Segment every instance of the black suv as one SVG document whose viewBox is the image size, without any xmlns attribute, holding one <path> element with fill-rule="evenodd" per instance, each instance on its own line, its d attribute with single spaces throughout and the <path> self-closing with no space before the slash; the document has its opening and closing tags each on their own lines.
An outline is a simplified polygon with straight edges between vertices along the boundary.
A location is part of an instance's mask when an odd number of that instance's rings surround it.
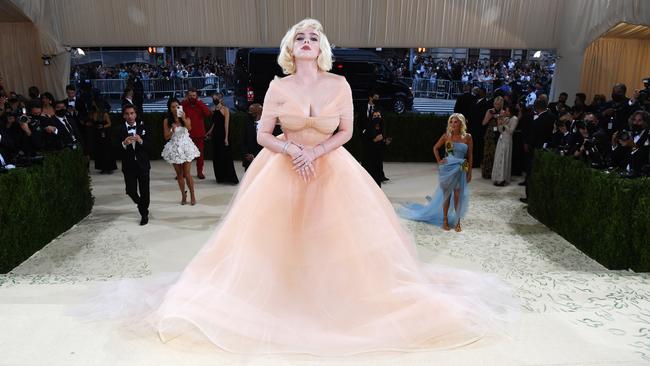
<svg viewBox="0 0 650 366">
<path fill-rule="evenodd" d="M 334 62 L 331 72 L 344 76 L 347 80 L 351 87 L 355 108 L 365 107 L 370 91 L 378 94 L 380 98 L 379 105 L 382 110 L 402 113 L 412 109 L 413 103 L 413 95 L 410 87 L 403 82 L 395 79 L 383 60 L 372 51 L 356 49 L 334 49 Z M 257 48 L 255 49 L 240 49 L 237 53 L 235 69 L 236 77 L 236 84 L 234 92 L 234 101 L 236 109 L 245 110 L 251 103 L 262 103 L 270 82 L 276 75 L 281 77 L 285 76 L 277 62 L 279 48 Z"/>
</svg>

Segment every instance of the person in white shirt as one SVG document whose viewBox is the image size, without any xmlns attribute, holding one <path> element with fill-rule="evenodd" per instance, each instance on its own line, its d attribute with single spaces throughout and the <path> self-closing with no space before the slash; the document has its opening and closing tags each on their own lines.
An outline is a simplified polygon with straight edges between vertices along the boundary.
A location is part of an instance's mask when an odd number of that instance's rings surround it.
<svg viewBox="0 0 650 366">
<path fill-rule="evenodd" d="M 537 95 L 536 94 L 533 86 L 529 85 L 527 88 L 528 93 L 525 100 L 527 102 L 525 102 L 527 107 L 533 107 L 534 104 L 536 99 L 537 99 Z"/>
</svg>

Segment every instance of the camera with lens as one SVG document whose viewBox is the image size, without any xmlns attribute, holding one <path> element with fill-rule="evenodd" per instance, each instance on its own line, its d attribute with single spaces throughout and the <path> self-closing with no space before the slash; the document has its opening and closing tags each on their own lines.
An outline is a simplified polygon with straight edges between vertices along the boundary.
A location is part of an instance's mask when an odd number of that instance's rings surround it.
<svg viewBox="0 0 650 366">
<path fill-rule="evenodd" d="M 598 143 L 596 138 L 590 135 L 589 137 L 584 139 L 583 146 L 586 158 L 589 159 L 592 168 L 599 169 L 603 169 L 607 167 L 607 165 L 602 154 L 601 153 L 598 148 Z"/>
<path fill-rule="evenodd" d="M 648 99 L 648 97 L 650 93 L 650 88 L 647 88 L 640 91 L 639 90 L 639 94 L 638 99 L 639 103 L 644 104 Z"/>
<path fill-rule="evenodd" d="M 631 137 L 631 136 L 630 132 L 624 129 L 617 133 L 617 139 L 621 141 L 628 141 Z"/>
<path fill-rule="evenodd" d="M 571 150 L 571 146 L 568 144 L 564 144 L 562 145 L 558 145 L 557 148 L 557 153 L 562 156 L 564 156 L 569 155 L 569 154 Z"/>
<path fill-rule="evenodd" d="M 18 122 L 21 123 L 28 123 L 32 120 L 31 119 L 28 115 L 20 115 L 18 118 Z"/>
</svg>

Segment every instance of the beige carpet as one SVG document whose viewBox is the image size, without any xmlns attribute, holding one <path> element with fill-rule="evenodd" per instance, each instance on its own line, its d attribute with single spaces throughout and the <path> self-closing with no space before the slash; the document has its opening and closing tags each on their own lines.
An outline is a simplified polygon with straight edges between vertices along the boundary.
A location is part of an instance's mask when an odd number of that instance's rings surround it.
<svg viewBox="0 0 650 366">
<path fill-rule="evenodd" d="M 93 193 L 97 200 L 92 214 L 7 275 L 0 275 L 0 365 L 309 365 L 638 365 L 650 363 L 650 275 L 607 270 L 584 255 L 563 239 L 529 216 L 518 199 L 524 190 L 515 184 L 500 189 L 479 178 L 472 183 L 470 210 L 462 233 L 446 232 L 425 224 L 406 222 L 417 242 L 424 261 L 497 274 L 515 288 L 522 304 L 522 318 L 512 339 L 484 339 L 467 347 L 448 351 L 388 354 L 324 359 L 302 356 L 247 357 L 220 352 L 214 348 L 173 342 L 162 344 L 154 333 L 148 337 L 132 337 L 110 322 L 84 323 L 63 313 L 74 304 L 83 301 L 97 284 L 112 279 L 144 277 L 155 273 L 180 271 L 209 237 L 237 187 L 217 185 L 209 179 L 197 183 L 198 205 L 179 206 L 180 195 L 170 166 L 159 161 L 153 163 L 151 218 L 149 226 L 139 227 L 137 209 L 124 194 L 122 174 L 93 175 Z M 420 200 L 432 193 L 435 177 L 431 164 L 386 164 L 385 170 L 391 180 L 383 189 L 395 204 L 408 200 Z"/>
</svg>

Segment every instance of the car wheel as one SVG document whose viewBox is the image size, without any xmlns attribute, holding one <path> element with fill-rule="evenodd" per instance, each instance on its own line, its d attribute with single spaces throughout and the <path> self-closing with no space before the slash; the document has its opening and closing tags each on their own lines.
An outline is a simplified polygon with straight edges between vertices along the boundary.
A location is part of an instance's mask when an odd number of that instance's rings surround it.
<svg viewBox="0 0 650 366">
<path fill-rule="evenodd" d="M 399 97 L 395 99 L 393 103 L 393 111 L 398 114 L 401 114 L 405 112 L 406 108 L 406 104 L 404 99 L 400 97 Z"/>
</svg>

